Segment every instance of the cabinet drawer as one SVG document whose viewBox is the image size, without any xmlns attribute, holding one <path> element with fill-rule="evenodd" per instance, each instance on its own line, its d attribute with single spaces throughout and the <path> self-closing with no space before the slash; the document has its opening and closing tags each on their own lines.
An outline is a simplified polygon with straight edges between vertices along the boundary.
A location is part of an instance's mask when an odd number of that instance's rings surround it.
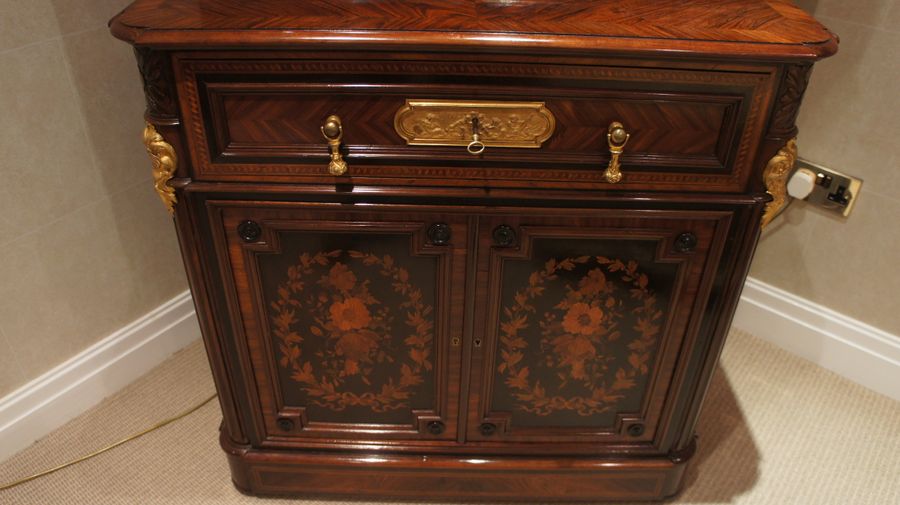
<svg viewBox="0 0 900 505">
<path fill-rule="evenodd" d="M 461 62 L 394 61 L 244 60 L 211 61 L 186 58 L 178 59 L 183 112 L 189 134 L 194 176 L 198 180 L 391 184 L 414 183 L 516 187 L 525 186 L 678 190 L 735 192 L 745 189 L 769 98 L 770 73 L 757 73 L 600 66 L 496 64 Z M 343 132 L 339 151 L 349 170 L 337 179 L 328 173 L 329 146 L 320 128 L 331 114 L 339 116 Z M 531 126 L 529 112 L 514 109 L 522 103 L 539 105 L 545 113 L 545 131 L 521 147 L 511 147 L 503 139 Z M 612 123 L 621 123 L 629 136 L 619 160 L 624 177 L 613 185 L 605 175 L 612 157 L 608 135 Z M 403 116 L 412 101 L 453 104 L 453 111 L 433 114 L 426 108 Z M 424 133 L 425 141 L 408 136 L 411 130 L 456 136 L 456 145 L 438 145 Z M 466 151 L 465 142 L 476 127 L 486 150 L 475 156 Z M 496 110 L 513 107 L 509 114 Z M 470 125 L 475 116 L 480 125 Z"/>
</svg>

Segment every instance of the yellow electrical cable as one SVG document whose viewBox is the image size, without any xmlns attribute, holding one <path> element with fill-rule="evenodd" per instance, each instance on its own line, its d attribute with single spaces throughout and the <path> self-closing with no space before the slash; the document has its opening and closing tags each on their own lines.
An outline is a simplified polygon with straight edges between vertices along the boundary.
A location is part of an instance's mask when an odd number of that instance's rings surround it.
<svg viewBox="0 0 900 505">
<path fill-rule="evenodd" d="M 203 407 L 218 396 L 214 394 L 199 404 L 171 418 L 164 420 L 141 432 L 130 436 L 101 449 L 82 457 L 36 474 L 31 475 L 8 484 L 0 486 L 0 491 L 6 490 L 56 472 L 60 470 L 87 460 L 106 452 L 130 441 L 134 440 L 183 418 L 189 415 Z"/>
</svg>

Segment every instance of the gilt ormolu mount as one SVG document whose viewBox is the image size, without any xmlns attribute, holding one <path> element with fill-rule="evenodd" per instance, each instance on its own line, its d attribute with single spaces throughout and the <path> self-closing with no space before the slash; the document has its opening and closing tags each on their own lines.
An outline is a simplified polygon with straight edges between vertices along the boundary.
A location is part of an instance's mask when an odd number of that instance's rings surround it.
<svg viewBox="0 0 900 505">
<path fill-rule="evenodd" d="M 145 137 L 160 197 L 172 210 L 223 412 L 221 436 L 236 486 L 252 494 L 357 496 L 424 500 L 657 500 L 676 493 L 695 447 L 694 426 L 763 222 L 782 205 L 784 179 L 795 159 L 794 124 L 814 60 L 834 54 L 837 39 L 796 7 L 782 0 L 450 2 L 440 1 L 260 0 L 251 12 L 235 0 L 138 0 L 110 23 L 114 34 L 135 45 L 147 100 Z"/>
</svg>

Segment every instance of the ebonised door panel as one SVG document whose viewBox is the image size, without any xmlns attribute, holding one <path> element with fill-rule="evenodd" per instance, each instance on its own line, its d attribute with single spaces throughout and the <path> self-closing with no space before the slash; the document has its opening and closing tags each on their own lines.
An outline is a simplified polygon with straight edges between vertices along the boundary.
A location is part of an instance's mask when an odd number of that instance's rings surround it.
<svg viewBox="0 0 900 505">
<path fill-rule="evenodd" d="M 479 291 L 485 298 L 474 318 L 482 324 L 475 332 L 472 356 L 473 379 L 469 396 L 467 439 L 511 451 L 518 444 L 548 443 L 549 450 L 597 453 L 599 444 L 642 444 L 651 446 L 666 427 L 667 399 L 674 396 L 683 363 L 677 361 L 682 351 L 692 344 L 730 222 L 729 212 L 621 211 L 574 212 L 550 217 L 532 212 L 486 218 L 480 222 L 479 253 Z"/>
<path fill-rule="evenodd" d="M 453 281 L 464 277 L 467 223 L 463 217 L 424 211 L 340 210 L 338 205 L 264 204 L 256 206 L 220 202 L 210 207 L 211 218 L 220 228 L 217 248 L 223 258 L 225 283 L 234 287 L 231 299 L 236 326 L 244 333 L 236 337 L 243 352 L 244 374 L 256 383 L 245 392 L 256 407 L 258 444 L 264 445 L 292 445 L 317 440 L 412 440 L 437 443 L 457 439 L 457 411 L 459 386 L 461 311 L 464 283 Z"/>
</svg>

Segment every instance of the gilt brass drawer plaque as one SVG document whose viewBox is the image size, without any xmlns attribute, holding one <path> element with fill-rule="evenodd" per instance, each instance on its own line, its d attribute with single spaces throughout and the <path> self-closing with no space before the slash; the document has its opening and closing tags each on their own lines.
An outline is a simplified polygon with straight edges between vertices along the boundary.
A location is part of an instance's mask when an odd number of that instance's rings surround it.
<svg viewBox="0 0 900 505">
<path fill-rule="evenodd" d="M 408 99 L 395 115 L 394 125 L 397 133 L 411 145 L 454 146 L 468 146 L 473 154 L 481 153 L 484 147 L 539 148 L 554 133 L 556 122 L 555 117 L 545 106 L 543 102 L 518 102 L 423 100 Z M 477 152 L 472 151 L 473 142 L 483 144 Z"/>
</svg>

